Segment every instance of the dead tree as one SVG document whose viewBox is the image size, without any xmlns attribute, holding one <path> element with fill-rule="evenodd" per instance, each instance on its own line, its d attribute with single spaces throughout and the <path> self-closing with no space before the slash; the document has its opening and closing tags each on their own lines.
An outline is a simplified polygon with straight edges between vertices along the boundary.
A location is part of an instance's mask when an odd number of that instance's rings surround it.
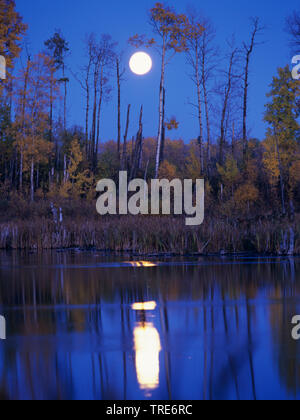
<svg viewBox="0 0 300 420">
<path fill-rule="evenodd" d="M 127 168 L 127 140 L 129 127 L 130 119 L 130 113 L 131 105 L 129 104 L 128 106 L 126 123 L 126 127 L 124 137 L 123 147 L 122 160 L 122 170 L 128 169 Z"/>
<path fill-rule="evenodd" d="M 118 132 L 117 143 L 118 153 L 120 161 L 121 161 L 121 83 L 123 79 L 124 78 L 122 78 L 125 72 L 125 69 L 121 71 L 120 67 L 121 63 L 121 55 L 116 56 L 116 64 L 117 82 L 118 102 L 118 123 L 117 121 L 118 128 Z"/>
<path fill-rule="evenodd" d="M 203 93 L 205 112 L 207 138 L 206 157 L 209 171 L 210 162 L 211 158 L 211 136 L 210 113 L 210 109 L 211 107 L 209 98 L 210 90 L 209 88 L 211 80 L 213 79 L 215 70 L 217 65 L 218 49 L 215 45 L 216 32 L 210 20 L 206 19 L 203 22 L 204 31 L 202 36 L 200 45 L 201 53 L 201 76 Z"/>
<path fill-rule="evenodd" d="M 162 131 L 161 145 L 160 158 L 160 165 L 164 160 L 165 142 L 165 129 L 166 131 L 165 122 L 165 110 L 166 92 L 164 87 L 163 94 L 163 108 L 162 123 L 162 127 L 161 131 Z"/>
<path fill-rule="evenodd" d="M 199 152 L 199 156 L 201 168 L 201 172 L 203 172 L 204 165 L 203 152 L 203 141 L 204 137 L 203 132 L 202 109 L 202 99 L 201 88 L 202 84 L 201 79 L 201 40 L 203 35 L 204 29 L 200 21 L 197 17 L 196 13 L 193 10 L 189 15 L 189 21 L 187 25 L 187 44 L 188 42 L 187 57 L 188 63 L 192 69 L 192 73 L 190 77 L 196 87 L 197 95 L 197 105 L 193 105 L 197 110 L 197 116 L 199 124 L 199 134 L 198 138 Z"/>
<path fill-rule="evenodd" d="M 225 84 L 221 88 L 222 107 L 221 116 L 220 130 L 219 153 L 219 162 L 222 166 L 224 162 L 224 152 L 226 137 L 226 130 L 228 119 L 228 115 L 231 96 L 234 88 L 234 82 L 237 77 L 235 73 L 235 66 L 237 61 L 238 55 L 238 49 L 233 47 L 233 48 L 229 56 L 229 63 L 227 71 L 225 73 Z"/>
<path fill-rule="evenodd" d="M 291 38 L 291 47 L 297 51 L 299 49 L 300 45 L 300 11 L 295 11 L 287 18 L 286 23 L 286 29 L 289 34 L 290 34 Z"/>
<path fill-rule="evenodd" d="M 259 18 L 253 18 L 252 21 L 253 26 L 252 29 L 250 42 L 248 44 L 244 42 L 243 47 L 245 55 L 245 64 L 243 82 L 243 92 L 244 90 L 243 97 L 243 153 L 244 163 L 246 162 L 247 156 L 248 147 L 247 130 L 248 103 L 249 78 L 249 74 L 251 57 L 253 53 L 255 46 L 257 45 L 256 40 L 258 34 L 263 28 L 259 24 Z"/>
</svg>

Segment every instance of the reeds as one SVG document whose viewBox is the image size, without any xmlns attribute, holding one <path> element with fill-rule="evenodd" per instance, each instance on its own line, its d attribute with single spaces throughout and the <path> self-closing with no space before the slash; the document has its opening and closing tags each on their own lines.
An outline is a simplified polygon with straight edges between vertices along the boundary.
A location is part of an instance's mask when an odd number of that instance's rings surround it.
<svg viewBox="0 0 300 420">
<path fill-rule="evenodd" d="M 117 217 L 111 216 L 87 220 L 81 216 L 75 219 L 70 217 L 66 218 L 63 223 L 54 223 L 51 218 L 38 218 L 33 220 L 13 221 L 0 224 L 0 249 L 36 250 L 76 248 L 101 250 L 111 252 L 126 252 L 145 255 L 154 254 L 175 254 L 179 255 L 192 254 L 251 252 L 277 254 L 285 253 L 283 245 L 291 226 L 294 232 L 294 254 L 300 254 L 300 239 L 299 218 L 291 225 L 285 222 L 263 221 L 244 222 L 239 224 L 230 221 L 207 219 L 203 225 L 192 229 L 186 227 L 183 218 L 147 216 L 129 216 Z"/>
</svg>

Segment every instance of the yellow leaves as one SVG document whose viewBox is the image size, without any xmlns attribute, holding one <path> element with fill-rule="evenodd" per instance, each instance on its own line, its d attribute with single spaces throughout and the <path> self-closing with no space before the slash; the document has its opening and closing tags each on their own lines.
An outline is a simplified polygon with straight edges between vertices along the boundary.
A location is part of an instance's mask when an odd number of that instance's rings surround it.
<svg viewBox="0 0 300 420">
<path fill-rule="evenodd" d="M 177 170 L 175 166 L 170 163 L 166 160 L 161 164 L 159 172 L 159 179 L 167 179 L 171 181 L 177 177 L 176 172 L 177 174 Z"/>
<path fill-rule="evenodd" d="M 278 157 L 277 149 L 275 140 L 273 137 L 269 136 L 264 143 L 265 152 L 264 155 L 263 159 L 263 163 L 268 175 L 270 184 L 271 186 L 275 186 L 278 182 L 279 177 L 280 175 L 280 171 Z"/>
<path fill-rule="evenodd" d="M 95 184 L 95 181 L 89 170 L 81 168 L 83 161 L 83 153 L 82 153 L 79 141 L 76 138 L 72 141 L 70 150 L 69 163 L 67 171 L 67 178 L 60 188 L 59 193 L 61 197 L 66 198 L 71 196 L 77 198 L 84 196 L 86 197 L 89 195 L 90 191 L 94 191 L 93 185 Z"/>
<path fill-rule="evenodd" d="M 70 163 L 68 167 L 68 170 L 69 176 L 72 181 L 77 179 L 76 178 L 76 174 L 78 170 L 79 166 L 82 162 L 83 160 L 83 156 L 78 139 L 75 138 L 72 142 L 71 144 L 70 157 Z"/>
<path fill-rule="evenodd" d="M 253 182 L 253 183 L 257 181 L 258 176 L 259 172 L 259 168 L 257 166 L 257 160 L 253 159 L 249 159 L 246 166 L 244 178 L 245 178 L 249 181 Z"/>
<path fill-rule="evenodd" d="M 240 181 L 240 176 L 241 178 L 240 172 L 237 165 L 237 161 L 231 156 L 228 156 L 226 160 L 225 166 L 223 167 L 218 164 L 217 163 L 217 168 L 220 175 L 222 179 L 222 181 L 226 187 L 232 187 Z"/>
<path fill-rule="evenodd" d="M 239 187 L 235 193 L 234 194 L 234 198 L 235 202 L 238 207 L 243 207 L 250 204 L 253 204 L 258 200 L 259 196 L 259 190 L 253 185 L 249 183 L 248 183 Z"/>
<path fill-rule="evenodd" d="M 162 37 L 163 37 L 166 43 L 166 48 L 174 50 L 176 52 L 182 52 L 187 49 L 185 33 L 185 27 L 187 20 L 186 16 L 182 14 L 177 14 L 174 8 L 169 7 L 165 6 L 161 3 L 156 3 L 155 7 L 150 10 L 151 21 L 153 26 L 156 33 Z"/>
<path fill-rule="evenodd" d="M 187 177 L 194 180 L 198 179 L 201 175 L 201 165 L 199 157 L 199 149 L 197 146 L 196 142 L 192 142 L 190 146 L 190 152 L 188 157 L 186 169 L 187 173 Z"/>
<path fill-rule="evenodd" d="M 204 26 L 199 23 L 190 23 L 187 19 L 184 29 L 184 34 L 190 43 L 191 42 L 199 40 L 202 36 L 205 30 Z"/>
<path fill-rule="evenodd" d="M 11 0 L 0 0 L 0 52 L 5 56 L 7 63 L 8 68 L 13 68 L 13 60 L 19 56 L 21 49 L 20 42 L 27 29 L 27 25 L 23 24 L 21 16 L 16 12 L 15 7 L 15 2 Z"/>
</svg>

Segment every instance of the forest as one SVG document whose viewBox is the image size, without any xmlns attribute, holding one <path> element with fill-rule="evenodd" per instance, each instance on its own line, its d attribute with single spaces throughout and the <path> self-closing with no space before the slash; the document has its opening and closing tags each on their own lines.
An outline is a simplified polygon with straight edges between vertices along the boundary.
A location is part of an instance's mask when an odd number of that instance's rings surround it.
<svg viewBox="0 0 300 420">
<path fill-rule="evenodd" d="M 148 12 L 148 24 L 154 36 L 149 39 L 145 34 L 133 34 L 128 43 L 138 49 L 156 50 L 160 56 L 161 79 L 157 86 L 158 107 L 153 112 L 152 132 L 145 136 L 142 105 L 135 137 L 128 136 L 132 118 L 132 103 L 123 110 L 122 99 L 126 62 L 113 35 L 92 33 L 81 37 L 86 60 L 79 71 L 68 64 L 72 50 L 62 30 L 58 30 L 47 40 L 41 41 L 40 52 L 33 56 L 27 42 L 27 26 L 18 12 L 14 0 L 0 0 L 0 54 L 6 59 L 6 78 L 0 81 L 0 248 L 39 250 L 43 249 L 78 248 L 149 255 L 166 254 L 195 254 L 253 252 L 281 255 L 300 254 L 300 81 L 293 78 L 290 63 L 283 62 L 276 74 L 271 75 L 264 115 L 257 115 L 257 119 L 264 119 L 268 127 L 263 139 L 252 138 L 249 123 L 249 87 L 259 69 L 251 67 L 254 55 L 264 41 L 264 23 L 257 17 L 249 19 L 249 37 L 239 46 L 232 38 L 224 47 L 224 68 L 219 69 L 218 60 L 220 48 L 217 44 L 214 22 L 191 9 L 183 15 L 167 4 L 157 3 Z M 96 211 L 96 183 L 103 178 L 118 180 L 120 170 L 128 171 L 128 178 L 156 179 L 205 179 L 205 222 L 201 227 L 187 228 L 182 216 L 99 216 Z M 194 85 L 194 110 L 198 131 L 190 141 L 169 139 L 168 133 L 178 129 L 180 116 L 167 117 L 168 65 L 178 55 L 185 55 L 187 71 Z M 67 109 L 72 100 L 70 93 L 70 83 L 78 84 L 82 90 L 84 126 L 69 124 Z M 300 12 L 295 11 L 283 21 L 283 28 L 289 33 L 292 51 L 300 50 Z M 114 140 L 104 141 L 101 132 L 102 112 L 108 101 L 113 101 L 115 113 L 110 119 L 117 135 Z"/>
</svg>

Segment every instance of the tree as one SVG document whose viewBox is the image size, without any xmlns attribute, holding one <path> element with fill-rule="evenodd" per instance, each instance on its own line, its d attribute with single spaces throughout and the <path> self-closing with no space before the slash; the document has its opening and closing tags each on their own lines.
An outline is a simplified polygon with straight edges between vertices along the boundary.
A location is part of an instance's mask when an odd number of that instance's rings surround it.
<svg viewBox="0 0 300 420">
<path fill-rule="evenodd" d="M 236 186 L 237 186 L 241 179 L 241 175 L 238 166 L 237 162 L 232 156 L 228 156 L 227 158 L 224 166 L 221 166 L 217 164 L 217 168 L 219 173 L 221 177 L 222 182 L 229 193 L 229 197 L 233 197 L 234 191 Z"/>
<path fill-rule="evenodd" d="M 282 209 L 282 213 L 286 215 L 286 206 L 287 186 L 289 183 L 289 176 L 291 168 L 297 157 L 297 145 L 299 141 L 300 131 L 298 120 L 300 113 L 298 102 L 300 94 L 300 90 L 299 83 L 292 79 L 290 71 L 288 66 L 278 69 L 278 76 L 273 78 L 270 91 L 267 96 L 271 100 L 266 106 L 265 120 L 270 126 L 267 133 L 266 144 L 266 152 L 264 161 L 267 169 L 274 177 L 278 174 L 280 185 L 280 193 Z"/>
<path fill-rule="evenodd" d="M 196 106 L 199 125 L 199 134 L 198 138 L 199 150 L 199 154 L 201 169 L 202 174 L 204 167 L 203 144 L 203 132 L 202 109 L 202 99 L 201 88 L 202 84 L 201 69 L 201 45 L 204 29 L 202 24 L 195 14 L 191 12 L 189 16 L 189 20 L 187 22 L 185 32 L 186 30 L 187 44 L 187 56 L 189 65 L 192 69 L 192 73 L 191 78 L 196 87 L 197 95 L 197 104 Z"/>
<path fill-rule="evenodd" d="M 50 91 L 49 86 L 51 82 L 52 60 L 48 57 L 42 54 L 38 54 L 33 60 L 28 61 L 26 69 L 21 71 L 18 81 L 19 85 L 17 91 L 16 118 L 13 125 L 13 129 L 16 147 L 20 155 L 20 186 L 22 186 L 22 176 L 24 172 L 29 174 L 30 182 L 30 195 L 31 201 L 33 201 L 36 184 L 35 177 L 39 172 L 39 165 L 47 163 L 53 149 L 53 145 L 46 139 L 45 135 L 49 128 L 48 110 L 50 98 Z"/>
<path fill-rule="evenodd" d="M 86 92 L 86 135 L 88 139 L 88 128 L 90 104 L 90 98 L 93 98 L 92 115 L 92 123 L 90 143 L 87 148 L 87 153 L 92 163 L 94 170 L 97 166 L 98 147 L 100 132 L 100 119 L 103 101 L 109 96 L 110 88 L 108 85 L 108 81 L 107 72 L 115 60 L 115 56 L 114 49 L 116 44 L 109 35 L 102 35 L 100 41 L 98 41 L 93 33 L 86 39 L 86 43 L 88 55 L 88 63 L 85 69 L 85 82 L 81 84 Z"/>
<path fill-rule="evenodd" d="M 147 40 L 145 35 L 140 36 L 136 35 L 129 40 L 131 44 L 137 47 L 144 45 L 148 47 L 155 45 L 157 48 L 161 57 L 161 73 L 159 93 L 159 118 L 157 142 L 156 162 L 155 169 L 155 177 L 158 178 L 161 161 L 163 125 L 164 103 L 165 76 L 167 63 L 169 64 L 173 56 L 177 53 L 184 52 L 187 48 L 187 41 L 185 31 L 185 26 L 188 18 L 182 14 L 177 14 L 174 8 L 165 5 L 161 3 L 157 3 L 150 11 L 150 23 L 157 38 L 157 40 L 153 39 Z"/>
<path fill-rule="evenodd" d="M 175 179 L 177 176 L 177 171 L 176 166 L 175 166 L 166 160 L 161 164 L 159 172 L 159 178 L 162 179 L 166 179 L 171 181 Z"/>
<path fill-rule="evenodd" d="M 249 83 L 249 74 L 251 58 L 255 47 L 257 45 L 256 41 L 257 35 L 261 32 L 263 28 L 259 24 L 259 18 L 252 18 L 252 25 L 251 38 L 248 44 L 244 42 L 243 46 L 245 57 L 245 63 L 243 81 L 243 92 L 244 90 L 243 97 L 243 146 L 244 164 L 246 159 L 248 144 L 247 134 L 247 127 L 248 105 Z"/>
<path fill-rule="evenodd" d="M 122 58 L 122 54 L 117 54 L 116 57 L 116 65 L 117 85 L 118 105 L 118 112 L 117 121 L 118 133 L 117 138 L 118 152 L 120 161 L 121 163 L 121 82 L 123 81 L 123 77 L 125 72 L 125 69 L 121 69 Z"/>
<path fill-rule="evenodd" d="M 68 165 L 66 169 L 66 176 L 63 184 L 60 189 L 60 196 L 67 198 L 71 197 L 76 198 L 83 197 L 87 197 L 92 188 L 93 183 L 94 185 L 94 180 L 89 170 L 84 168 L 83 165 L 84 159 L 79 140 L 76 138 L 74 138 L 71 143 L 69 152 L 67 157 L 68 159 Z"/>
<path fill-rule="evenodd" d="M 64 132 L 66 129 L 66 121 L 67 99 L 67 83 L 69 82 L 69 78 L 67 78 L 65 74 L 66 66 L 66 58 L 69 52 L 69 45 L 68 43 L 59 30 L 49 40 L 45 41 L 45 46 L 46 46 L 54 61 L 55 66 L 56 70 L 62 70 L 62 77 L 58 81 L 64 85 L 64 111 L 63 124 Z M 52 123 L 52 114 L 50 119 Z M 50 112 L 52 113 L 52 109 Z"/>
<path fill-rule="evenodd" d="M 0 95 L 2 92 L 4 86 L 8 86 L 9 80 L 11 80 L 11 75 L 14 65 L 14 60 L 19 57 L 21 50 L 21 41 L 27 30 L 27 26 L 22 22 L 22 18 L 16 10 L 15 0 L 0 0 L 0 55 L 4 56 L 6 63 L 6 77 L 7 81 L 0 80 Z"/>
<path fill-rule="evenodd" d="M 208 173 L 209 171 L 210 162 L 211 156 L 211 136 L 210 113 L 210 88 L 209 90 L 210 83 L 213 78 L 216 65 L 216 60 L 218 56 L 218 48 L 214 45 L 216 34 L 216 32 L 211 21 L 208 19 L 204 19 L 202 24 L 204 28 L 204 31 L 202 35 L 200 44 L 201 54 L 201 78 L 202 82 L 203 92 L 205 111 L 206 122 L 207 142 L 207 147 L 206 154 L 207 152 Z"/>
<path fill-rule="evenodd" d="M 231 50 L 229 54 L 229 58 L 228 69 L 224 73 L 224 84 L 220 87 L 221 105 L 221 116 L 220 129 L 219 152 L 219 162 L 222 167 L 224 160 L 224 152 L 226 137 L 226 133 L 227 123 L 229 116 L 228 116 L 230 109 L 230 101 L 235 87 L 235 83 L 238 77 L 235 71 L 235 68 L 237 63 L 239 51 L 237 48 L 230 44 Z"/>
<path fill-rule="evenodd" d="M 300 11 L 294 11 L 287 19 L 286 24 L 286 28 L 291 37 L 291 46 L 294 48 L 299 48 L 300 46 Z"/>
</svg>

